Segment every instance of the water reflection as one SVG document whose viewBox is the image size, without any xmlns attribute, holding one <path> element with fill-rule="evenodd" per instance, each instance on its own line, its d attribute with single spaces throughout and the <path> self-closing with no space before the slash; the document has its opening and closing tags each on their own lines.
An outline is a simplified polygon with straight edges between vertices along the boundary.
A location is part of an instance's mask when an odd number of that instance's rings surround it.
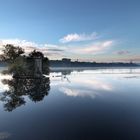
<svg viewBox="0 0 140 140">
<path fill-rule="evenodd" d="M 137 78 L 137 76 L 139 76 L 140 69 L 113 69 L 115 70 L 109 69 L 97 69 L 95 70 L 86 70 L 82 71 L 82 70 L 77 71 L 71 70 L 64 70 L 60 72 L 52 72 L 49 77 L 45 77 L 37 79 L 21 78 L 13 78 L 9 75 L 0 75 L 0 85 L 1 87 L 0 92 L 2 92 L 2 96 L 1 94 L 0 99 L 3 103 L 4 101 L 4 106 L 5 110 L 10 111 L 11 111 L 22 105 L 23 105 L 27 102 L 26 101 L 25 97 L 28 97 L 31 101 L 36 102 L 43 100 L 46 95 L 48 95 L 50 88 L 50 78 L 51 80 L 51 84 L 52 88 L 54 88 L 65 95 L 75 97 L 89 97 L 93 99 L 94 98 L 98 96 L 100 96 L 106 93 L 111 93 L 117 89 L 117 81 L 114 79 L 123 78 L 127 79 L 122 81 L 126 81 L 126 80 L 131 78 Z M 130 73 L 128 75 L 128 71 L 131 71 L 131 76 Z"/>
<path fill-rule="evenodd" d="M 59 86 L 59 90 L 66 95 L 69 96 L 78 97 L 76 96 L 83 97 L 88 97 L 95 98 L 97 96 L 101 95 L 102 92 L 111 92 L 113 90 L 113 86 L 109 83 L 105 81 L 102 79 L 98 79 L 96 76 L 92 75 L 92 77 L 87 77 L 80 75 L 80 78 L 79 76 L 75 77 L 71 77 L 69 81 L 73 82 L 71 83 L 73 84 L 67 84 L 63 85 L 63 83 L 60 88 Z M 77 86 L 72 86 L 72 85 L 76 85 Z"/>
<path fill-rule="evenodd" d="M 25 96 L 28 96 L 32 101 L 37 102 L 43 100 L 45 96 L 47 96 L 49 94 L 50 86 L 50 82 L 49 78 L 42 77 L 44 78 L 33 79 L 21 78 L 14 78 L 10 80 L 8 79 L 1 80 L 4 85 L 8 85 L 9 89 L 3 92 L 1 97 L 1 101 L 5 102 L 4 103 L 4 107 L 6 111 L 11 111 L 22 105 L 26 103 Z"/>
<path fill-rule="evenodd" d="M 100 78 L 97 75 L 97 74 L 92 73 L 88 74 L 88 70 L 86 74 L 85 71 L 72 71 L 70 74 L 66 75 L 64 75 L 64 72 L 60 73 L 55 73 L 51 74 L 53 78 L 51 78 L 51 86 L 53 86 L 59 90 L 62 93 L 68 96 L 79 97 L 88 97 L 95 98 L 95 97 L 100 95 L 104 92 L 108 92 L 109 93 L 113 91 L 114 90 L 114 86 L 110 82 L 106 80 L 105 75 Z"/>
<path fill-rule="evenodd" d="M 71 71 L 71 73 L 69 69 L 69 74 L 66 74 L 67 72 L 59 72 L 59 73 L 55 75 L 55 79 L 50 79 L 53 81 L 51 85 L 58 88 L 59 91 L 64 94 L 68 96 L 77 97 L 89 97 L 93 99 L 94 98 L 98 96 L 100 96 L 106 93 L 111 93 L 120 88 L 120 87 L 116 86 L 118 85 L 118 80 L 122 79 L 124 82 L 130 82 L 126 79 L 133 78 L 135 79 L 138 78 L 140 73 L 140 69 L 136 68 L 132 69 L 126 69 L 121 68 L 123 69 L 101 69 L 78 71 Z"/>
<path fill-rule="evenodd" d="M 113 74 L 110 70 L 89 70 L 78 72 L 73 70 L 69 75 L 61 72 L 57 73 L 50 73 L 49 78 L 45 82 L 38 79 L 12 79 L 8 77 L 2 82 L 9 87 L 2 90 L 8 89 L 3 94 L 3 101 L 5 104 L 5 109 L 11 111 L 21 105 L 29 101 L 29 105 L 24 108 L 21 107 L 18 111 L 14 111 L 11 113 L 1 111 L 0 120 L 0 129 L 1 131 L 0 136 L 6 137 L 8 135 L 5 132 L 8 132 L 9 140 L 26 140 L 24 139 L 42 140 L 46 139 L 53 140 L 77 140 L 81 140 L 85 139 L 90 140 L 94 139 L 97 140 L 139 140 L 140 136 L 139 129 L 140 131 L 140 93 L 139 95 L 140 87 L 139 85 L 140 81 L 140 74 L 138 74 L 140 70 L 137 69 L 131 74 L 124 70 L 120 70 L 120 72 L 116 72 L 119 70 L 114 70 Z M 38 104 L 35 104 L 31 101 L 40 101 L 49 93 L 51 95 Z M 51 90 L 49 91 L 50 86 Z M 46 90 L 48 89 L 48 93 Z"/>
</svg>

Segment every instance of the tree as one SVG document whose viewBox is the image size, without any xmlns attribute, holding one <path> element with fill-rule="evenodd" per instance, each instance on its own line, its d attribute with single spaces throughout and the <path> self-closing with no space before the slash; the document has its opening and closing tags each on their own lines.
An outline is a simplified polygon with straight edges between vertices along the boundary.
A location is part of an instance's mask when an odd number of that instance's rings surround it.
<svg viewBox="0 0 140 140">
<path fill-rule="evenodd" d="M 30 53 L 29 56 L 29 57 L 24 56 L 20 55 L 24 53 L 24 50 L 22 48 L 13 46 L 14 45 L 8 44 L 4 46 L 3 54 L 1 55 L 1 59 L 4 61 L 8 62 L 8 69 L 3 71 L 3 74 L 13 74 L 15 76 L 26 76 L 26 75 L 30 76 L 34 76 L 34 71 L 35 73 L 36 68 L 38 68 L 35 64 L 35 59 L 38 58 L 41 60 L 42 64 L 42 69 L 41 76 L 43 71 L 43 74 L 49 74 L 49 59 L 46 57 L 44 57 L 43 53 L 35 50 Z"/>
<path fill-rule="evenodd" d="M 8 69 L 3 71 L 3 74 L 12 74 L 10 73 L 15 74 L 15 73 L 18 74 L 24 74 L 25 72 L 25 58 L 22 56 L 20 55 L 24 53 L 24 50 L 20 47 L 16 47 L 10 44 L 8 44 L 4 46 L 4 48 L 3 53 L 0 57 L 2 61 L 6 61 L 8 64 Z"/>
<path fill-rule="evenodd" d="M 33 51 L 29 54 L 29 57 L 33 58 L 34 57 L 39 57 L 44 58 L 44 57 L 43 53 L 35 50 Z"/>
<path fill-rule="evenodd" d="M 25 52 L 24 51 L 21 47 L 16 47 L 11 44 L 8 44 L 4 46 L 3 54 L 1 55 L 1 59 L 4 61 L 9 61 L 7 62 L 13 63 L 16 59 L 18 57 Z"/>
</svg>

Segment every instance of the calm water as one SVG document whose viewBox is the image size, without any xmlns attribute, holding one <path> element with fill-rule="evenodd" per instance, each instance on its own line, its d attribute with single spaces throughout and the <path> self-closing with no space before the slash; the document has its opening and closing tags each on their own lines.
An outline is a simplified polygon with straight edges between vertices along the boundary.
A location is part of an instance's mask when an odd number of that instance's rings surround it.
<svg viewBox="0 0 140 140">
<path fill-rule="evenodd" d="M 9 76 L 4 76 L 0 73 L 0 139 L 19 140 L 140 140 L 140 69 L 94 69 L 96 70 L 73 71 L 54 72 L 50 74 L 50 78 L 47 78 L 42 81 L 24 80 L 14 80 Z"/>
</svg>

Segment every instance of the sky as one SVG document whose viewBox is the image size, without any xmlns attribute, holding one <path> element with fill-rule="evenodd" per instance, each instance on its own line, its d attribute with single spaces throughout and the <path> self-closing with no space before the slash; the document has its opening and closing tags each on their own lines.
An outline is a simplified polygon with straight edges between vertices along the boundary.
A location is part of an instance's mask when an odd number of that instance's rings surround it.
<svg viewBox="0 0 140 140">
<path fill-rule="evenodd" d="M 43 52 L 49 59 L 53 59 L 70 58 L 73 60 L 86 61 L 109 62 L 118 62 L 122 61 L 128 62 L 131 60 L 136 62 L 140 62 L 140 43 L 139 39 L 140 35 L 140 0 L 0 0 L 0 53 L 2 53 L 3 45 L 10 44 L 17 46 L 23 47 L 26 54 L 35 49 Z"/>
</svg>

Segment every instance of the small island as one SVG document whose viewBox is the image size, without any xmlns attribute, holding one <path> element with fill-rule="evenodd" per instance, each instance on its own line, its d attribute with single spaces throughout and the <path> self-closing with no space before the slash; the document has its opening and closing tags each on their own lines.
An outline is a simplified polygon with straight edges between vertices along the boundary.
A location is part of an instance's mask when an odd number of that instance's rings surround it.
<svg viewBox="0 0 140 140">
<path fill-rule="evenodd" d="M 46 57 L 44 57 L 43 53 L 35 50 L 28 54 L 29 55 L 24 55 L 24 50 L 20 47 L 16 47 L 10 44 L 8 44 L 4 46 L 3 54 L 0 56 L 1 60 L 2 67 L 3 65 L 7 66 L 7 69 L 3 71 L 3 74 L 12 74 L 13 76 L 13 78 L 42 78 L 43 76 L 43 74 L 48 75 L 50 70 L 49 67 L 49 59 Z"/>
</svg>

